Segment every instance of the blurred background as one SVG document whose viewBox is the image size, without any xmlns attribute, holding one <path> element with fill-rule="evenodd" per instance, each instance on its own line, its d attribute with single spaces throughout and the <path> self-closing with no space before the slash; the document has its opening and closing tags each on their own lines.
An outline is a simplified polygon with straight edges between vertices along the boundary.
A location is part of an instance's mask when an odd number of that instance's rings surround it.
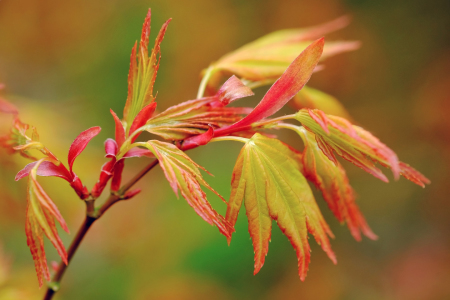
<svg viewBox="0 0 450 300">
<path fill-rule="evenodd" d="M 212 227 L 199 218 L 183 199 L 176 199 L 158 166 L 138 184 L 144 192 L 133 200 L 116 205 L 90 230 L 66 274 L 56 299 L 332 299 L 450 299 L 450 167 L 450 21 L 448 0 L 411 0 L 405 1 L 332 0 L 310 1 L 288 0 L 249 0 L 134 1 L 104 0 L 63 1 L 1 0 L 0 5 L 0 81 L 7 86 L 2 95 L 19 107 L 22 120 L 37 127 L 43 143 L 60 158 L 66 157 L 70 143 L 82 131 L 97 124 L 104 129 L 76 161 L 75 170 L 89 188 L 94 185 L 103 161 L 103 140 L 113 136 L 114 125 L 109 108 L 121 115 L 126 97 L 130 51 L 140 32 L 148 7 L 152 8 L 151 44 L 164 20 L 173 17 L 162 45 L 162 59 L 156 85 L 158 106 L 160 110 L 185 100 L 195 98 L 201 70 L 226 53 L 265 34 L 281 29 L 316 25 L 343 15 L 351 15 L 352 22 L 349 27 L 330 35 L 330 39 L 360 40 L 363 46 L 358 51 L 342 54 L 325 61 L 326 69 L 312 77 L 309 85 L 336 96 L 346 106 L 353 118 L 394 150 L 402 160 L 412 165 L 431 179 L 432 184 L 423 189 L 404 179 L 385 184 L 351 165 L 345 164 L 352 184 L 358 195 L 358 204 L 380 240 L 355 242 L 345 226 L 340 225 L 331 214 L 317 192 L 317 199 L 336 239 L 331 242 L 339 263 L 334 265 L 311 238 L 312 259 L 305 283 L 298 279 L 295 252 L 275 224 L 265 265 L 257 276 L 253 276 L 253 252 L 245 214 L 241 211 L 231 245 Z M 39 288 L 24 231 L 26 198 L 26 181 L 14 182 L 14 175 L 28 162 L 17 156 L 10 156 L 0 150 L 0 299 L 40 299 L 45 291 Z M 215 143 L 188 153 L 192 158 L 215 175 L 206 179 L 225 198 L 229 197 L 231 173 L 240 146 L 233 143 Z M 60 233 L 67 248 L 82 220 L 85 208 L 65 182 L 54 178 L 42 178 L 41 182 L 60 209 L 70 228 L 72 234 Z M 142 167 L 144 161 L 129 159 L 124 176 L 130 176 Z M 209 193 L 209 198 L 214 208 L 224 215 L 225 205 Z M 59 260 L 49 242 L 46 248 L 48 261 Z M 11 119 L 1 115 L 0 129 L 4 131 Z M 251 103 L 256 103 L 266 90 L 260 88 Z"/>
</svg>

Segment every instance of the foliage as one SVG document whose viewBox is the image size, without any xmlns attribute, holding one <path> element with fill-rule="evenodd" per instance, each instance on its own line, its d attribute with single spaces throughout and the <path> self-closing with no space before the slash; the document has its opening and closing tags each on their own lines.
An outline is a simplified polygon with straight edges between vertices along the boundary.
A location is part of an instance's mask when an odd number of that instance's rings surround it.
<svg viewBox="0 0 450 300">
<path fill-rule="evenodd" d="M 73 170 L 75 159 L 83 152 L 88 144 L 100 131 L 100 127 L 92 127 L 82 132 L 70 146 L 68 154 L 68 167 L 40 142 L 35 128 L 23 123 L 19 120 L 17 108 L 0 97 L 0 112 L 13 116 L 13 124 L 9 133 L 0 138 L 0 144 L 12 153 L 16 152 L 33 161 L 17 174 L 16 181 L 28 176 L 28 202 L 26 216 L 26 237 L 34 260 L 40 287 L 44 279 L 50 280 L 43 244 L 43 232 L 49 239 L 66 265 L 70 259 L 58 235 L 55 219 L 67 233 L 68 229 L 56 206 L 37 181 L 37 175 L 58 177 L 67 181 L 81 200 L 86 201 L 89 226 L 104 213 L 108 207 L 119 200 L 132 199 L 140 190 L 128 191 L 145 173 L 139 175 L 128 184 L 122 185 L 122 174 L 127 157 L 146 157 L 154 160 L 147 172 L 158 162 L 176 195 L 179 191 L 196 213 L 208 223 L 217 227 L 230 243 L 240 208 L 244 202 L 255 255 L 255 275 L 263 266 L 271 235 L 272 220 L 276 221 L 297 252 L 300 280 L 305 279 L 310 259 L 309 232 L 313 236 L 334 263 L 336 259 L 328 239 L 333 235 L 322 215 L 311 190 L 308 181 L 316 186 L 338 220 L 347 225 L 356 240 L 361 240 L 361 233 L 372 239 L 376 239 L 355 202 L 355 195 L 343 167 L 336 157 L 340 156 L 381 180 L 389 181 L 375 163 L 391 169 L 396 180 L 401 175 L 422 187 L 430 181 L 410 166 L 398 160 L 397 155 L 369 132 L 350 123 L 348 111 L 333 97 L 306 85 L 313 73 L 321 70 L 320 62 L 326 57 L 358 48 L 358 42 L 326 42 L 322 35 L 346 26 L 348 21 L 346 17 L 312 28 L 275 32 L 246 45 L 211 64 L 204 72 L 197 99 L 186 101 L 157 113 L 153 89 L 159 67 L 162 41 L 170 21 L 164 22 L 150 55 L 148 49 L 151 13 L 150 9 L 144 21 L 140 43 L 133 46 L 128 80 L 128 95 L 121 120 L 111 109 L 115 127 L 115 137 L 105 141 L 105 152 L 108 160 L 101 168 L 98 180 L 90 192 Z M 200 169 L 206 171 L 189 157 L 184 151 L 214 142 L 236 141 L 244 143 L 233 170 L 230 196 L 228 202 L 203 179 Z M 270 129 L 286 129 L 296 131 L 305 146 L 301 152 L 268 134 Z M 272 84 L 256 108 L 227 106 L 239 99 L 253 95 L 251 88 Z M 226 217 L 221 216 L 210 204 L 201 186 L 206 187 L 223 200 L 227 208 Z M 111 196 L 106 206 L 95 208 L 95 202 L 102 194 L 108 183 L 111 182 Z M 298 110 L 295 114 L 270 118 L 292 99 L 291 104 Z M 135 142 L 139 135 L 145 131 L 163 139 Z M 233 75 L 221 85 L 227 75 Z"/>
</svg>

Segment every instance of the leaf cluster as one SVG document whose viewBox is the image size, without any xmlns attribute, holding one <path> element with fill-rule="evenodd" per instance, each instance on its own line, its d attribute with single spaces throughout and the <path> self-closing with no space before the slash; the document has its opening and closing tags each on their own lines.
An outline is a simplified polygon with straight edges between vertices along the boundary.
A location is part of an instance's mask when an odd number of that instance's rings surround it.
<svg viewBox="0 0 450 300">
<path fill-rule="evenodd" d="M 331 248 L 329 237 L 334 237 L 320 211 L 310 187 L 310 183 L 320 190 L 329 207 L 340 222 L 345 223 L 356 240 L 361 240 L 361 233 L 371 239 L 377 238 L 368 225 L 356 203 L 354 193 L 344 169 L 335 156 L 340 156 L 381 180 L 389 181 L 376 164 L 392 169 L 395 180 L 401 175 L 422 187 L 430 182 L 427 178 L 408 165 L 400 161 L 395 153 L 366 130 L 352 124 L 348 113 L 336 98 L 306 85 L 313 73 L 323 69 L 319 64 L 327 57 L 358 48 L 359 43 L 352 41 L 326 42 L 322 35 L 347 26 L 348 18 L 344 17 L 312 28 L 278 31 L 261 38 L 224 56 L 205 69 L 197 98 L 171 107 L 160 113 L 155 113 L 157 104 L 153 89 L 160 63 L 161 45 L 170 20 L 166 21 L 159 32 L 152 50 L 148 49 L 151 14 L 149 10 L 144 22 L 140 41 L 133 46 L 128 79 L 128 94 L 121 119 L 111 110 L 115 128 L 115 137 L 105 140 L 105 156 L 107 160 L 102 167 L 96 184 L 89 191 L 72 169 L 75 160 L 100 131 L 99 127 L 88 128 L 76 138 L 68 150 L 68 168 L 40 142 L 36 129 L 24 124 L 19 120 L 17 108 L 0 97 L 0 112 L 13 115 L 11 131 L 0 139 L 0 145 L 33 161 L 17 174 L 16 181 L 28 175 L 28 197 L 26 229 L 27 241 L 34 259 L 39 283 L 50 279 L 43 244 L 44 233 L 57 250 L 63 261 L 67 264 L 67 254 L 57 232 L 55 219 L 67 233 L 68 229 L 56 206 L 37 181 L 37 176 L 54 176 L 66 180 L 87 206 L 87 215 L 96 220 L 103 212 L 94 205 L 110 182 L 110 194 L 121 200 L 132 199 L 140 190 L 129 191 L 121 182 L 126 158 L 138 157 L 157 160 L 174 192 L 181 195 L 200 217 L 208 223 L 217 227 L 230 243 L 241 206 L 244 204 L 255 255 L 255 274 L 261 269 L 268 251 L 273 219 L 296 249 L 300 279 L 305 280 L 310 259 L 309 233 L 313 236 L 334 263 L 337 259 Z M 206 182 L 200 170 L 207 171 L 188 157 L 185 151 L 214 142 L 224 142 L 235 141 L 244 143 L 233 170 L 230 195 L 228 202 Z M 271 129 L 295 130 L 303 142 L 303 150 L 297 150 L 266 133 Z M 252 88 L 266 85 L 272 85 L 255 108 L 228 105 L 240 99 L 253 95 Z M 202 187 L 209 189 L 224 201 L 227 208 L 226 216 L 222 216 L 211 206 Z M 272 116 L 290 101 L 297 113 L 272 119 Z M 157 137 L 144 142 L 135 142 L 142 132 L 147 132 Z M 32 154 L 33 150 L 43 158 L 37 159 Z"/>
</svg>

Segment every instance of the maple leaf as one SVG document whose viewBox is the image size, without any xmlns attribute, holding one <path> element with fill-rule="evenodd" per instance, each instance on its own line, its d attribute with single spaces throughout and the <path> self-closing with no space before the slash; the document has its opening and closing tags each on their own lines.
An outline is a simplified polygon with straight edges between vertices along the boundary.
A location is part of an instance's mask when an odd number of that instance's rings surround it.
<svg viewBox="0 0 450 300">
<path fill-rule="evenodd" d="M 427 178 L 406 164 L 400 163 L 395 153 L 370 133 L 358 126 L 353 125 L 348 121 L 340 117 L 328 115 L 319 110 L 301 109 L 294 117 L 301 122 L 306 129 L 314 133 L 318 146 L 327 157 L 336 164 L 337 162 L 334 153 L 351 162 L 362 169 L 383 181 L 388 182 L 387 177 L 375 166 L 374 162 L 378 162 L 383 166 L 391 168 L 395 179 L 402 175 L 409 180 L 422 186 L 430 181 Z"/>
<path fill-rule="evenodd" d="M 90 195 L 87 189 L 73 170 L 73 165 L 76 159 L 84 150 L 90 141 L 101 131 L 101 127 L 91 127 L 78 135 L 71 145 L 68 154 L 68 159 L 69 169 L 66 168 L 63 163 L 46 148 L 42 146 L 41 152 L 47 155 L 48 159 L 40 163 L 34 162 L 27 165 L 20 171 L 18 173 L 15 178 L 16 181 L 28 176 L 35 166 L 38 164 L 37 175 L 42 176 L 54 176 L 59 177 L 69 182 L 71 186 L 81 199 L 85 199 Z"/>
<path fill-rule="evenodd" d="M 196 212 L 202 218 L 211 225 L 216 225 L 221 233 L 229 238 L 234 229 L 226 220 L 213 209 L 207 200 L 206 195 L 201 188 L 202 185 L 212 191 L 226 203 L 226 202 L 213 188 L 208 185 L 202 177 L 199 169 L 207 171 L 193 161 L 182 151 L 172 144 L 155 140 L 150 140 L 145 143 L 136 143 L 133 145 L 145 147 L 150 150 L 157 158 L 162 169 L 174 192 L 178 197 L 178 189 L 182 196 L 186 199 L 188 203 Z"/>
<path fill-rule="evenodd" d="M 120 186 L 123 168 L 124 168 L 124 158 L 131 157 L 137 157 L 148 155 L 148 151 L 133 152 L 121 152 L 120 150 L 127 147 L 136 140 L 143 130 L 137 130 L 142 127 L 152 116 L 156 109 L 155 97 L 153 94 L 153 89 L 159 67 L 161 56 L 161 43 L 171 19 L 167 20 L 161 28 L 155 41 L 154 47 L 149 55 L 148 51 L 151 17 L 151 9 L 149 9 L 143 25 L 138 53 L 137 41 L 132 50 L 130 61 L 130 67 L 128 77 L 128 93 L 126 102 L 123 113 L 123 120 L 121 120 L 112 109 L 110 111 L 114 119 L 115 125 L 115 141 L 108 139 L 105 143 L 106 148 L 114 144 L 115 146 L 114 151 L 105 150 L 110 160 L 102 166 L 100 176 L 97 182 L 91 191 L 91 195 L 95 198 L 101 194 L 109 180 L 112 178 L 112 191 L 117 191 Z M 126 141 L 127 145 L 123 146 Z"/>
<path fill-rule="evenodd" d="M 271 87 L 267 92 L 263 98 L 258 104 L 246 117 L 230 126 L 218 129 L 215 133 L 215 137 L 228 134 L 250 127 L 252 123 L 259 121 L 272 115 L 278 111 L 293 97 L 303 88 L 310 78 L 322 54 L 325 41 L 321 38 L 312 43 L 298 55 L 281 76 Z"/>
<path fill-rule="evenodd" d="M 253 110 L 251 108 L 241 107 L 225 107 L 230 103 L 238 99 L 245 97 L 252 96 L 253 94 L 252 90 L 244 85 L 237 77 L 233 76 L 226 81 L 214 96 L 187 101 L 171 107 L 150 119 L 142 129 L 168 140 L 183 140 L 192 136 L 204 133 L 211 127 L 218 128 L 232 124 L 240 120 Z"/>
<path fill-rule="evenodd" d="M 329 207 L 340 222 L 346 222 L 351 233 L 356 240 L 361 240 L 361 232 L 368 237 L 375 240 L 377 237 L 370 228 L 355 202 L 355 194 L 350 184 L 345 171 L 339 162 L 335 164 L 326 157 L 320 149 L 315 139 L 315 135 L 302 127 L 296 126 L 291 126 L 300 136 L 304 142 L 305 146 L 301 160 L 303 173 L 308 180 L 312 181 L 321 192 Z"/>
<path fill-rule="evenodd" d="M 139 53 L 137 53 L 137 41 L 132 50 L 130 68 L 128 78 L 128 94 L 123 113 L 125 126 L 127 134 L 131 134 L 130 129 L 136 118 L 143 109 L 154 101 L 153 90 L 154 83 L 158 72 L 161 55 L 161 51 L 160 46 L 169 23 L 171 19 L 167 20 L 163 25 L 155 41 L 154 47 L 149 56 L 148 51 L 148 47 L 150 31 L 151 10 L 149 9 L 143 25 L 140 43 L 139 44 Z"/>
<path fill-rule="evenodd" d="M 59 237 L 55 223 L 55 219 L 67 233 L 70 233 L 64 220 L 56 206 L 37 181 L 36 176 L 39 165 L 46 160 L 40 159 L 33 167 L 30 172 L 28 183 L 26 221 L 26 229 L 27 243 L 30 249 L 33 258 L 40 288 L 43 284 L 43 279 L 50 281 L 50 276 L 46 260 L 44 246 L 43 234 L 46 235 L 58 252 L 64 263 L 68 263 L 67 258 L 67 254 L 63 244 Z"/>
<path fill-rule="evenodd" d="M 233 226 L 236 222 L 241 205 L 244 201 L 249 224 L 249 231 L 252 239 L 255 256 L 255 275 L 263 265 L 268 251 L 268 245 L 270 240 L 272 219 L 277 221 L 278 226 L 289 239 L 297 253 L 300 280 L 304 280 L 307 272 L 310 259 L 310 247 L 308 241 L 308 231 L 312 234 L 333 262 L 337 262 L 335 256 L 331 249 L 328 236 L 333 236 L 316 203 L 310 188 L 305 178 L 300 171 L 300 165 L 297 153 L 277 139 L 268 138 L 257 133 L 247 141 L 240 153 L 233 171 L 232 180 L 232 189 L 227 211 L 226 218 Z"/>
<path fill-rule="evenodd" d="M 215 62 L 211 64 L 209 68 L 204 70 L 203 74 L 208 82 L 207 90 L 213 91 L 223 74 L 234 74 L 247 81 L 258 82 L 258 85 L 263 85 L 271 83 L 277 79 L 297 56 L 301 52 L 316 39 L 321 37 L 325 34 L 329 33 L 347 26 L 350 18 L 342 17 L 330 22 L 314 27 L 299 29 L 290 29 L 282 30 L 271 33 L 241 47 L 233 52 L 227 54 Z M 342 52 L 351 51 L 355 50 L 359 48 L 359 42 L 353 41 L 339 41 L 335 42 L 326 42 L 322 59 L 326 58 Z"/>
</svg>

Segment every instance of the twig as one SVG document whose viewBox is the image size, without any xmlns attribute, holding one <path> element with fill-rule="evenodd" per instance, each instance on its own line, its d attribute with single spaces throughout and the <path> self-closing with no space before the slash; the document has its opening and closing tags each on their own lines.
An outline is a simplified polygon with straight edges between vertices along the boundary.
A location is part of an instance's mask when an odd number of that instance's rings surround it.
<svg viewBox="0 0 450 300">
<path fill-rule="evenodd" d="M 68 255 L 68 263 L 69 263 L 80 245 L 84 237 L 93 223 L 101 217 L 112 205 L 121 200 L 124 194 L 146 174 L 154 167 L 158 164 L 159 160 L 155 160 L 138 173 L 129 181 L 115 194 L 111 194 L 102 206 L 94 213 L 92 213 L 92 203 L 87 203 L 86 217 L 83 223 L 79 229 L 74 239 L 69 247 L 67 255 Z M 61 280 L 65 271 L 69 265 L 61 261 L 55 274 L 52 280 L 48 285 L 44 300 L 50 300 L 59 289 Z"/>
</svg>

